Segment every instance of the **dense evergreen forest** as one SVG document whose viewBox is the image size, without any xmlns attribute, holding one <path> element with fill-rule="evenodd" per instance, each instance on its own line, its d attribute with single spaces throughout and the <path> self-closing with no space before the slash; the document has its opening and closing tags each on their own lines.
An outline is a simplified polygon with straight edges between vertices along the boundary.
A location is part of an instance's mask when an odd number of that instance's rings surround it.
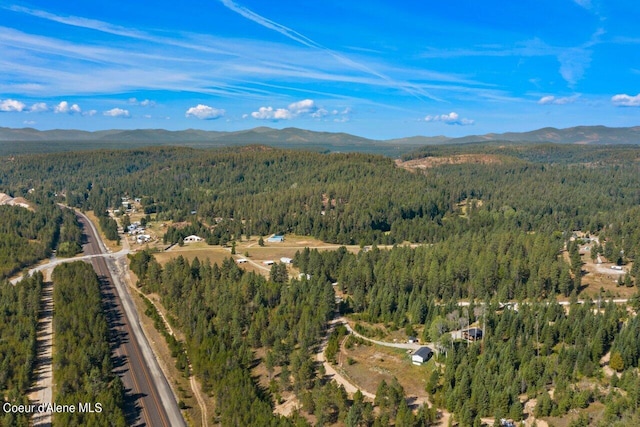
<svg viewBox="0 0 640 427">
<path fill-rule="evenodd" d="M 55 313 L 54 314 L 54 349 L 53 367 L 56 395 L 54 399 L 56 404 L 76 406 L 80 403 L 101 403 L 103 412 L 97 413 L 77 412 L 73 413 L 65 412 L 54 414 L 54 424 L 68 426 L 126 426 L 123 410 L 124 388 L 119 377 L 113 373 L 108 324 L 102 308 L 99 280 L 91 265 L 78 261 L 57 266 L 53 272 Z"/>
<path fill-rule="evenodd" d="M 320 425 L 341 421 L 350 426 L 367 425 L 385 426 L 400 415 L 412 426 L 429 425 L 435 418 L 435 412 L 424 409 L 413 415 L 404 400 L 402 386 L 396 383 L 383 387 L 379 415 L 374 415 L 372 403 L 364 402 L 360 394 L 349 400 L 344 389 L 323 378 L 323 373 L 314 362 L 315 351 L 335 310 L 335 298 L 331 283 L 320 277 L 282 283 L 274 273 L 269 281 L 260 275 L 240 269 L 230 257 L 221 266 L 202 263 L 196 258 L 191 264 L 180 256 L 162 268 L 148 251 L 142 251 L 131 257 L 131 267 L 138 277 L 144 291 L 160 293 L 163 303 L 178 321 L 186 336 L 186 347 L 195 373 L 203 383 L 204 390 L 213 394 L 216 405 L 215 420 L 221 425 L 263 426 L 268 425 L 308 425 L 306 420 L 297 414 L 290 418 L 273 416 L 273 405 L 283 393 L 294 392 L 303 403 L 304 410 L 316 417 Z M 257 349 L 265 352 L 265 365 L 271 379 L 268 389 L 261 388 L 252 378 L 251 368 L 255 366 Z"/>
<path fill-rule="evenodd" d="M 506 230 L 538 231 L 547 233 L 579 229 L 596 233 L 610 224 L 623 224 L 631 209 L 640 205 L 638 149 L 629 147 L 608 148 L 546 145 L 524 146 L 471 145 L 461 147 L 430 147 L 428 153 L 442 155 L 497 151 L 499 162 L 491 164 L 455 164 L 429 169 L 424 173 L 412 173 L 396 167 L 390 159 L 364 154 L 325 154 L 252 146 L 239 149 L 199 150 L 183 148 L 160 148 L 18 156 L 0 165 L 0 189 L 29 198 L 54 196 L 74 207 L 94 210 L 100 216 L 109 208 L 119 207 L 123 195 L 141 197 L 145 212 L 164 220 L 193 222 L 194 227 L 219 225 L 208 239 L 212 242 L 238 239 L 241 234 L 256 235 L 284 232 L 315 236 L 325 241 L 346 244 L 399 243 L 403 241 L 438 242 L 454 234 L 494 224 Z M 475 224 L 460 216 L 461 205 L 471 201 L 478 218 Z M 638 241 L 625 241 L 625 252 L 632 256 Z"/>
<path fill-rule="evenodd" d="M 556 262 L 525 248 L 514 238 L 508 244 L 499 240 L 484 252 L 464 251 L 457 245 L 446 251 L 446 244 L 415 249 L 400 247 L 387 251 L 375 249 L 355 255 L 344 250 L 325 252 L 307 249 L 297 254 L 294 262 L 303 272 L 328 281 L 336 280 L 348 297 L 343 309 L 358 320 L 389 325 L 393 328 L 422 328 L 422 341 L 431 343 L 445 353 L 443 371 L 429 380 L 429 391 L 437 405 L 452 411 L 463 425 L 476 425 L 481 417 L 522 419 L 523 408 L 519 396 L 523 395 L 543 401 L 535 416 L 559 416 L 598 400 L 608 405 L 601 426 L 637 421 L 637 404 L 640 400 L 640 380 L 636 369 L 640 360 L 640 347 L 637 340 L 640 328 L 637 315 L 630 316 L 625 307 L 610 303 L 597 310 L 597 302 L 574 303 L 566 310 L 552 298 L 542 299 L 545 288 L 533 288 L 534 295 L 526 295 L 530 281 L 540 286 L 553 286 L 553 281 L 517 261 L 511 272 L 503 265 L 501 248 L 507 247 L 526 254 L 533 264 L 553 271 Z M 601 384 L 600 360 L 608 351 L 617 362 L 614 368 L 625 374 L 620 382 L 611 378 L 612 383 L 633 395 L 622 398 L 619 390 L 587 386 L 577 387 L 574 383 L 586 378 Z M 455 304 L 457 297 L 466 295 L 448 295 L 441 304 L 439 289 L 463 289 L 467 294 L 485 283 L 484 268 L 495 273 L 504 271 L 506 281 L 499 275 L 489 278 L 498 290 L 477 295 L 482 302 L 464 308 Z M 452 342 L 448 333 L 475 322 L 482 326 L 486 339 L 476 343 Z M 526 297 L 542 302 L 521 305 L 517 310 L 499 305 L 514 283 L 519 301 Z M 447 259 L 442 253 L 463 257 L 460 263 L 451 258 L 446 265 L 431 265 L 429 259 Z M 562 270 L 551 275 L 558 279 L 563 275 L 571 287 L 568 266 L 557 265 Z M 464 259 L 470 255 L 495 257 L 491 261 L 474 266 L 476 259 Z M 456 271 L 462 266 L 468 266 L 465 274 Z M 554 389 L 553 400 L 546 392 Z"/>
<path fill-rule="evenodd" d="M 36 357 L 36 331 L 43 279 L 39 272 L 32 276 L 24 279 L 17 285 L 13 285 L 5 280 L 0 281 L 0 393 L 2 397 L 2 403 L 7 402 L 17 405 L 28 404 L 27 393 L 33 379 L 33 369 Z M 0 426 L 29 426 L 29 415 L 0 411 Z"/>
<path fill-rule="evenodd" d="M 193 371 L 216 400 L 216 420 L 223 425 L 306 425 L 306 419 L 296 413 L 290 418 L 273 416 L 273 406 L 283 394 L 296 393 L 304 411 L 321 425 L 339 422 L 348 425 L 430 425 L 435 413 L 422 408 L 416 415 L 407 409 L 400 383 L 381 384 L 373 404 L 326 381 L 313 356 L 336 309 L 332 284 L 336 282 L 347 299 L 339 308 L 358 322 L 379 323 L 390 329 L 419 330 L 423 340 L 439 347 L 441 366 L 429 380 L 428 392 L 437 406 L 449 410 L 462 425 L 478 425 L 480 417 L 523 418 L 522 396 L 538 399 L 537 416 L 562 415 L 597 401 L 606 406 L 600 425 L 632 425 L 638 421 L 638 322 L 634 312 L 607 303 L 600 309 L 593 303 L 576 304 L 581 289 L 582 265 L 576 242 L 569 240 L 575 230 L 600 237 L 592 252 L 629 269 L 626 286 L 640 286 L 640 210 L 640 149 L 633 147 L 599 147 L 540 145 L 474 144 L 454 147 L 429 147 L 406 157 L 415 161 L 425 156 L 490 156 L 491 162 L 446 162 L 420 170 L 405 170 L 387 158 L 363 154 L 327 154 L 282 150 L 259 146 L 213 150 L 162 148 L 20 156 L 0 164 L 0 191 L 38 201 L 57 201 L 96 212 L 107 235 L 117 240 L 117 226 L 106 210 L 120 208 L 123 196 L 139 197 L 148 219 L 182 223 L 166 228 L 165 242 L 180 243 L 189 234 L 199 234 L 210 244 L 225 244 L 247 237 L 280 232 L 314 236 L 326 242 L 362 245 L 361 252 L 303 250 L 295 256 L 294 266 L 311 278 L 290 280 L 276 264 L 269 279 L 241 269 L 229 258 L 221 266 L 178 258 L 161 267 L 149 252 L 139 252 L 130 261 L 144 291 L 158 293 L 186 336 L 185 346 Z M 485 340 L 472 344 L 451 342 L 449 333 L 475 321 L 484 324 Z M 266 366 L 271 381 L 267 389 L 258 385 L 251 371 L 260 362 Z M 604 376 L 600 360 L 608 352 L 619 376 Z M 517 310 L 500 308 L 507 300 L 527 301 Z M 567 310 L 554 301 L 559 294 L 575 301 Z M 471 307 L 458 307 L 459 299 L 473 300 Z M 390 250 L 377 249 L 380 244 L 396 245 Z M 411 248 L 406 242 L 422 244 Z"/>
<path fill-rule="evenodd" d="M 22 268 L 30 265 L 50 255 L 52 250 L 57 248 L 57 255 L 65 257 L 75 255 L 81 251 L 81 230 L 72 211 L 61 209 L 49 201 L 38 205 L 34 211 L 20 207 L 12 206 L 0 206 L 0 278 L 10 277 Z"/>
</svg>

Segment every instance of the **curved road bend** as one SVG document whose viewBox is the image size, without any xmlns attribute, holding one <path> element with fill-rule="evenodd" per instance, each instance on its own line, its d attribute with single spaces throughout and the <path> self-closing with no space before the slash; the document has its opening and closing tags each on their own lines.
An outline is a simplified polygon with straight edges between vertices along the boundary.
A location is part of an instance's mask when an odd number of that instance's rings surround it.
<svg viewBox="0 0 640 427">
<path fill-rule="evenodd" d="M 186 426 L 172 392 L 141 329 L 134 305 L 118 273 L 117 267 L 110 257 L 92 257 L 91 263 L 104 284 L 102 291 L 112 332 L 112 345 L 115 358 L 114 365 L 124 384 L 126 393 L 125 398 L 126 405 L 125 410 L 128 424 L 137 426 L 160 427 Z M 83 248 L 86 255 L 107 254 L 107 250 L 98 236 L 94 226 L 84 215 L 77 213 L 78 220 L 82 224 L 87 241 Z"/>
</svg>

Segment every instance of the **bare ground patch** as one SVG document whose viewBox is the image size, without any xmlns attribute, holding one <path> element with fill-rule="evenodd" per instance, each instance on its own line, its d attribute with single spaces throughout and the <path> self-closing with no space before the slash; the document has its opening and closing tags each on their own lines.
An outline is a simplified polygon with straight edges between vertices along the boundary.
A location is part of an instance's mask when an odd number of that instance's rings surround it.
<svg viewBox="0 0 640 427">
<path fill-rule="evenodd" d="M 430 361 L 420 367 L 411 363 L 409 353 L 405 350 L 373 345 L 354 344 L 351 349 L 343 348 L 339 356 L 338 368 L 350 380 L 355 384 L 371 393 L 375 393 L 380 382 L 384 379 L 388 384 L 395 377 L 404 388 L 406 396 L 420 402 L 426 402 L 428 396 L 425 390 L 427 380 L 434 366 L 434 362 Z"/>
<path fill-rule="evenodd" d="M 404 162 L 400 160 L 396 160 L 396 166 L 412 171 L 417 170 L 424 170 L 443 165 L 460 164 L 501 164 L 502 162 L 499 156 L 487 154 L 461 154 L 459 155 L 441 157 L 428 157 L 409 160 Z"/>
<path fill-rule="evenodd" d="M 619 286 L 618 282 L 631 268 L 631 264 L 623 266 L 621 271 L 612 268 L 615 264 L 607 261 L 605 258 L 601 257 L 601 263 L 595 262 L 591 259 L 590 253 L 584 245 L 580 251 L 583 264 L 581 269 L 582 273 L 581 283 L 583 288 L 580 294 L 583 297 L 589 296 L 597 299 L 603 289 L 605 296 L 612 296 L 618 298 L 630 298 L 634 296 L 637 290 L 635 286 L 631 287 Z M 566 262 L 569 263 L 569 257 L 567 251 L 564 251 L 563 256 Z"/>
</svg>

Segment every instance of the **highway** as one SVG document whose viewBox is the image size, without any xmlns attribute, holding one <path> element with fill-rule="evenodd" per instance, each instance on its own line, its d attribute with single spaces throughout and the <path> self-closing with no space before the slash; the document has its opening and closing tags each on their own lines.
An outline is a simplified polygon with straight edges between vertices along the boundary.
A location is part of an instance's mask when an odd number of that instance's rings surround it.
<svg viewBox="0 0 640 427">
<path fill-rule="evenodd" d="M 179 409 L 175 398 L 140 327 L 137 312 L 122 278 L 126 264 L 122 262 L 118 263 L 114 257 L 104 256 L 95 257 L 91 255 L 107 254 L 108 250 L 99 238 L 94 226 L 84 215 L 77 213 L 79 222 L 82 224 L 87 240 L 83 248 L 103 284 L 102 291 L 112 336 L 112 346 L 115 370 L 122 379 L 126 392 L 125 400 L 126 404 L 125 411 L 128 425 L 153 427 L 160 426 L 186 426 Z M 119 261 L 125 261 L 121 256 Z"/>
</svg>

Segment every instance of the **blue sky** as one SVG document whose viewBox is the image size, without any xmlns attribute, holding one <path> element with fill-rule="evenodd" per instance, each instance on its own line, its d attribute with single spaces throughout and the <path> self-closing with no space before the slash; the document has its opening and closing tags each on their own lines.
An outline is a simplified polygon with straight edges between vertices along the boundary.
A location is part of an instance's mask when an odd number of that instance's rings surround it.
<svg viewBox="0 0 640 427">
<path fill-rule="evenodd" d="M 344 132 L 379 139 L 419 135 L 464 135 L 582 125 L 640 126 L 640 2 L 633 0 L 603 1 L 598 0 L 448 1 L 368 1 L 276 2 L 223 0 L 72 2 L 31 1 L 17 2 L 0 0 L 0 126 L 15 127 L 97 129 L 162 128 L 176 130 L 189 128 L 232 131 L 260 126 L 295 127 L 321 131 Z"/>
</svg>

